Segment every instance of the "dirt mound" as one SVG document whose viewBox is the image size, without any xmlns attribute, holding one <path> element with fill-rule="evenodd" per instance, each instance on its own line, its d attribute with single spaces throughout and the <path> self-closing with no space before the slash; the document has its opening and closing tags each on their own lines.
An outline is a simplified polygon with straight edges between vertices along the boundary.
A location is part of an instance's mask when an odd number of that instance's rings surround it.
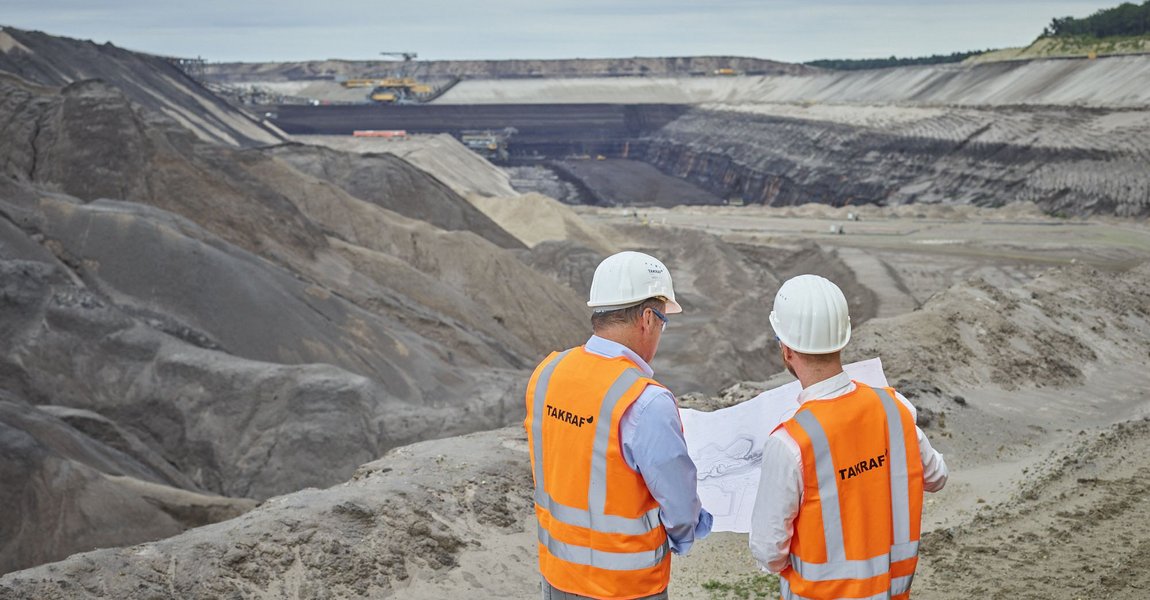
<svg viewBox="0 0 1150 600">
<path fill-rule="evenodd" d="M 595 269 L 608 254 L 602 250 L 597 250 L 572 241 L 541 241 L 529 250 L 521 253 L 522 260 L 541 272 L 546 273 L 575 291 L 579 298 L 588 297 Z"/>
<path fill-rule="evenodd" d="M 631 225 L 618 227 L 619 247 L 646 251 L 662 260 L 671 268 L 677 298 L 685 313 L 673 317 L 653 363 L 657 377 L 677 393 L 699 392 L 714 393 L 733 382 L 764 379 L 782 368 L 777 346 L 768 321 L 775 291 L 783 281 L 796 274 L 815 273 L 834 279 L 844 290 L 852 304 L 852 320 L 859 325 L 875 315 L 874 293 L 858 282 L 853 273 L 837 256 L 811 243 L 759 245 L 732 244 L 715 235 L 686 229 L 659 226 Z"/>
<path fill-rule="evenodd" d="M 1150 354 L 1150 298 L 1143 289 L 1150 276 L 1150 264 L 1144 264 L 1120 276 L 1083 267 L 1049 271 L 1024 287 L 1002 288 L 976 278 L 928 300 L 919 311 L 889 319 L 876 320 L 856 337 L 847 354 L 853 359 L 882 354 L 889 379 L 927 379 L 954 390 L 989 385 L 1012 391 L 1035 386 L 1064 387 L 1084 382 L 1096 363 L 1125 363 L 1132 357 Z"/>
<path fill-rule="evenodd" d="M 531 193 L 510 197 L 487 197 L 469 194 L 468 199 L 481 211 L 528 246 L 532 247 L 544 241 L 571 241 L 607 254 L 613 253 L 615 245 L 608 237 L 609 232 L 603 232 L 586 222 L 568 207 L 551 198 L 538 194 Z"/>
<path fill-rule="evenodd" d="M 32 452 L 39 445 L 20 442 L 7 457 L 15 465 L 55 465 L 54 454 L 88 466 L 71 479 L 50 476 L 31 489 L 16 485 L 18 473 L 12 473 L 7 491 L 34 490 L 21 514 L 6 513 L 0 524 L 10 528 L 25 520 L 68 523 L 67 528 L 38 530 L 39 535 L 21 535 L 19 544 L 6 545 L 0 557 L 9 566 L 29 566 L 26 555 L 52 559 L 95 545 L 121 545 L 173 534 L 180 529 L 236 514 L 218 512 L 229 506 L 248 506 L 244 501 L 207 500 L 156 487 L 168 486 L 203 495 L 203 491 L 256 498 L 349 478 L 356 465 L 373 459 L 389 448 L 425 439 L 504 425 L 522 418 L 518 406 L 524 372 L 458 369 L 438 384 L 446 391 L 422 404 L 401 401 L 390 393 L 390 381 L 379 382 L 327 365 L 289 366 L 245 360 L 183 341 L 147 321 L 132 318 L 93 293 L 72 283 L 65 271 L 42 262 L 0 260 L 0 284 L 5 302 L 1 323 L 0 368 L 5 387 L 36 403 L 50 399 L 57 406 L 41 408 L 12 403 L 2 422 L 52 442 L 52 453 Z M 83 516 L 109 494 L 127 504 L 96 519 Z M 67 538 L 73 527 L 86 528 L 84 537 Z M 21 477 L 34 477 L 35 469 L 20 467 Z M 72 494 L 87 487 L 93 490 L 89 496 Z M 43 536 L 47 530 L 59 531 L 62 537 Z M 159 511 L 142 511 L 141 506 L 159 506 Z"/>
<path fill-rule="evenodd" d="M 1036 443 L 1044 429 L 1018 421 L 1019 412 L 1051 427 L 1071 422 L 1086 409 L 1099 409 L 1093 423 L 1120 416 L 1116 402 L 1145 407 L 1144 393 L 1128 399 L 1094 383 L 1119 371 L 1140 368 L 1149 346 L 1150 308 L 1141 291 L 1150 278 L 1150 267 L 1142 266 L 1118 278 L 1081 268 L 1056 270 L 1021 287 L 955 286 L 910 315 L 871 321 L 858 327 L 856 355 L 882 355 L 889 375 L 919 402 L 930 433 L 952 462 L 952 480 L 943 496 L 969 497 L 964 509 L 950 513 L 959 522 L 927 535 L 918 590 L 922 598 L 948 598 L 1002 590 L 1024 592 L 1024 584 L 1038 585 L 1037 590 L 1087 589 L 1121 598 L 1137 598 L 1126 587 L 1125 569 L 1139 567 L 1143 537 L 1121 524 L 1143 517 L 1145 491 L 1137 486 L 1150 433 L 1143 425 L 1132 423 L 1083 446 L 1064 446 L 1011 501 L 1012 482 L 988 469 L 1009 460 L 1013 449 Z M 138 548 L 79 555 L 53 566 L 22 571 L 0 578 L 0 589 L 15 598 L 61 598 L 71 589 L 113 585 L 113 593 L 134 599 L 152 593 L 217 594 L 213 585 L 242 585 L 253 594 L 341 595 L 345 597 L 438 598 L 447 590 L 466 590 L 510 598 L 529 598 L 537 592 L 527 454 L 519 428 L 396 449 L 360 471 L 360 478 L 331 490 L 294 493 L 233 520 Z M 732 249 L 713 247 L 697 260 L 715 267 L 705 274 L 683 267 L 684 301 L 691 301 L 691 288 L 706 282 L 736 285 L 749 274 L 716 259 Z M 703 559 L 683 560 L 672 584 L 677 596 L 698 597 L 706 592 L 686 582 L 709 579 L 689 570 L 702 563 L 716 577 L 715 562 L 706 560 L 708 543 L 745 554 L 745 542 L 727 546 L 722 536 L 697 548 Z M 1098 575 L 1082 578 L 1081 555 L 1102 555 L 1115 539 L 1129 539 L 1129 549 L 1118 560 L 1087 564 Z M 1092 406 L 1059 407 L 1049 402 L 1060 394 L 1081 403 L 1080 384 L 1103 396 Z M 817 255 L 799 252 L 784 264 L 806 270 Z M 1022 349 L 1014 359 L 990 352 L 991 342 Z M 1051 531 L 1076 543 L 1050 552 Z M 980 394 L 993 389 L 1005 406 L 996 407 Z M 1034 390 L 1043 392 L 1044 410 L 1028 403 Z M 1020 571 L 1012 550 L 1033 554 Z M 1034 584 L 1052 569 L 1065 571 L 1065 576 Z M 1080 374 L 1066 370 L 1062 356 L 1071 356 Z M 940 398 L 949 403 L 949 411 L 931 409 Z M 100 574 L 114 571 L 126 574 L 111 581 Z M 987 554 L 1001 565 L 986 571 Z M 990 507 L 972 520 L 967 510 Z M 1067 340 L 1078 336 L 1089 352 Z M 973 391 L 959 401 L 952 391 Z M 933 502 L 928 518 L 941 518 Z M 999 331 L 1008 320 L 1015 325 L 1009 332 Z M 1049 308 L 1056 298 L 1065 308 Z"/>
<path fill-rule="evenodd" d="M 133 549 L 100 551 L 76 556 L 60 563 L 11 574 L 0 579 L 0 590 L 14 598 L 56 598 L 97 585 L 115 595 L 133 599 L 161 592 L 208 598 L 238 584 L 254 595 L 294 594 L 312 596 L 433 598 L 449 590 L 520 599 L 537 595 L 529 469 L 523 435 L 517 427 L 397 449 L 361 469 L 355 481 L 323 491 L 305 491 L 276 499 L 242 517 Z M 1127 525 L 1144 517 L 1146 491 L 1137 484 L 1145 465 L 1128 457 L 1144 455 L 1150 434 L 1144 423 L 1133 423 L 1060 450 L 1013 499 L 1007 480 L 993 480 L 1004 503 L 989 496 L 981 515 L 927 535 L 917 590 L 925 599 L 950 597 L 1036 589 L 1035 598 L 1058 594 L 1057 589 L 1082 589 L 1129 599 L 1143 578 L 1122 573 L 1142 565 L 1143 536 Z M 1023 288 L 993 292 L 981 287 L 951 289 L 914 313 L 894 319 L 875 319 L 857 329 L 859 340 L 884 356 L 889 376 L 914 376 L 919 368 L 945 382 L 970 374 L 971 364 L 982 363 L 981 372 L 993 373 L 1000 356 L 972 356 L 969 361 L 899 367 L 914 359 L 899 354 L 901 347 L 929 353 L 937 332 L 924 328 L 929 321 L 944 329 L 956 327 L 946 307 L 967 307 L 983 316 L 1001 312 L 1022 323 L 1015 340 L 1055 338 L 1095 326 L 1115 340 L 1081 361 L 1083 372 L 1143 363 L 1150 315 L 1143 296 L 1131 297 L 1150 277 L 1145 266 L 1120 279 L 1077 269 L 1054 271 Z M 930 434 L 948 453 L 961 432 L 976 435 L 965 447 L 990 444 L 982 430 L 1012 428 L 1016 447 L 1033 442 L 978 400 L 951 400 L 952 411 L 934 415 Z M 692 565 L 744 564 L 746 543 L 725 544 L 723 535 L 696 548 L 704 557 L 680 562 L 672 586 L 677 596 L 699 596 L 706 591 L 689 585 Z M 979 494 L 963 476 L 986 477 L 967 456 L 950 454 L 955 471 L 945 494 Z M 1066 312 L 1048 320 L 1032 310 L 1044 292 L 1056 292 L 1069 303 Z M 1118 560 L 1082 565 L 1082 556 L 1102 556 L 1116 539 L 1128 541 Z M 902 388 L 928 402 L 941 390 L 903 382 Z M 743 275 L 727 267 L 713 276 L 735 282 Z M 1076 542 L 1050 550 L 1050 533 Z M 729 553 L 716 562 L 705 557 L 711 546 Z M 1018 551 L 1027 557 L 1021 565 L 1011 559 Z M 1072 388 L 1048 388 L 1055 396 Z M 108 572 L 124 573 L 124 577 L 106 578 Z M 999 566 L 983 568 L 987 557 Z M 1054 570 L 1063 574 L 1041 582 Z M 1085 338 L 1093 345 L 1104 336 Z M 990 375 L 979 382 L 994 385 Z"/>
<path fill-rule="evenodd" d="M 190 528 L 235 517 L 256 505 L 255 501 L 226 498 L 204 493 L 131 434 L 98 415 L 70 412 L 67 420 L 91 427 L 97 423 L 105 433 L 114 433 L 112 439 L 91 436 L 51 414 L 53 407 L 41 411 L 4 393 L 0 406 L 0 477 L 5 483 L 0 494 L 7 509 L 0 519 L 0 533 L 5 541 L 0 556 L 0 572 L 8 572 L 55 560 L 96 547 L 119 546 L 171 536 Z"/>
<path fill-rule="evenodd" d="M 248 177 L 245 169 L 258 154 L 246 154 L 200 142 L 185 130 L 161 120 L 132 103 L 121 91 L 92 80 L 68 86 L 58 91 L 0 77 L 0 102 L 10 109 L 0 112 L 0 154 L 5 178 L 40 185 L 88 201 L 105 198 L 149 204 L 187 217 L 242 248 L 267 253 L 283 252 L 281 245 L 309 254 L 325 246 L 322 232 L 300 215 L 290 202 Z M 292 232 L 278 240 L 271 229 L 277 226 Z"/>
<path fill-rule="evenodd" d="M 537 352 L 549 350 L 577 337 L 582 308 L 561 288 L 549 282 L 505 252 L 467 232 L 448 232 L 398 215 L 380 206 L 354 197 L 335 186 L 303 174 L 262 150 L 237 151 L 198 144 L 178 129 L 153 127 L 121 94 L 98 83 L 72 87 L 59 96 L 0 82 L 0 89 L 22 108 L 10 120 L 11 132 L 0 144 L 0 156 L 7 157 L 8 173 L 17 180 L 52 187 L 87 200 L 107 197 L 149 204 L 183 216 L 224 241 L 272 262 L 354 302 L 360 308 L 414 324 L 420 334 L 455 340 L 471 360 L 499 361 L 509 353 L 524 367 Z M 464 210 L 442 195 L 427 198 L 428 212 Z M 433 185 L 407 190 L 400 179 L 392 196 L 421 199 L 420 191 L 443 192 Z M 513 281 L 526 280 L 537 284 L 492 287 L 489 283 L 494 273 Z M 530 311 L 526 318 L 512 316 L 522 302 L 547 307 Z M 473 332 L 488 339 L 479 345 L 499 347 L 494 351 L 478 350 Z M 479 214 L 472 221 L 492 235 L 498 235 Z M 573 321 L 546 315 L 548 310 L 567 311 Z M 411 322 L 412 307 L 424 307 L 425 316 Z M 392 280 L 412 285 L 392 285 Z"/>
<path fill-rule="evenodd" d="M 433 362 L 436 352 L 398 324 L 363 311 L 343 299 L 299 281 L 286 272 L 268 268 L 257 257 L 229 246 L 191 223 L 147 206 L 103 201 L 82 205 L 46 198 L 38 206 L 40 217 L 31 223 L 65 262 L 78 265 L 75 270 L 90 286 L 130 314 L 159 323 L 158 327 L 211 349 L 220 349 L 239 357 L 287 364 L 322 363 L 337 365 L 390 383 L 397 397 L 421 398 L 414 377 L 420 372 L 418 365 Z"/>
<path fill-rule="evenodd" d="M 6 556 L 54 557 L 98 544 L 131 544 L 204 521 L 204 501 L 188 496 L 206 492 L 259 498 L 347 478 L 353 469 L 396 445 L 506 425 L 522 418 L 519 402 L 525 369 L 548 351 L 576 343 L 584 336 L 585 307 L 561 285 L 471 230 L 499 238 L 499 228 L 441 185 L 394 158 L 370 159 L 372 175 L 391 174 L 379 196 L 366 200 L 293 167 L 271 150 L 241 150 L 204 142 L 104 83 L 87 80 L 56 89 L 0 76 L 0 281 L 13 291 L 0 318 L 0 384 L 28 401 L 24 412 L 48 403 L 75 411 L 66 418 L 118 450 L 148 448 L 134 456 L 170 479 L 159 482 L 89 470 L 73 479 L 47 477 L 36 509 L 92 530 L 72 545 L 42 535 L 43 548 L 31 548 L 35 535 L 3 549 Z M 400 198 L 435 218 L 459 217 L 460 231 L 447 231 L 380 206 Z M 128 511 L 108 510 L 103 520 L 82 519 L 89 496 L 95 506 L 118 493 Z M 355 166 L 361 158 L 324 150 L 328 167 Z M 52 502 L 76 493 L 75 503 Z M 504 232 L 506 245 L 521 246 Z"/>
<path fill-rule="evenodd" d="M 232 595 L 239 589 L 254 597 L 367 598 L 426 598 L 480 591 L 489 597 L 522 597 L 539 593 L 534 561 L 535 548 L 530 475 L 525 437 L 519 427 L 446 440 L 421 443 L 392 451 L 379 460 L 361 467 L 352 481 L 326 490 L 308 490 L 273 499 L 242 517 L 130 549 L 102 550 L 75 556 L 63 562 L 0 577 L 0 594 L 7 598 L 66 598 L 81 588 L 120 598 L 140 598 L 157 595 L 204 599 Z M 119 577 L 105 578 L 107 572 L 121 573 Z"/>
<path fill-rule="evenodd" d="M 353 196 L 414 219 L 420 220 L 449 231 L 471 231 L 498 246 L 506 248 L 521 248 L 522 244 L 461 197 L 431 176 L 403 160 L 389 154 L 357 154 L 333 151 L 322 147 L 299 145 L 287 145 L 268 149 L 267 153 L 286 162 L 302 172 L 327 181 L 342 188 Z M 419 202 L 412 202 L 413 197 L 421 198 Z"/>
<path fill-rule="evenodd" d="M 618 205 L 632 207 L 695 205 L 706 204 L 712 205 L 723 204 L 724 200 L 701 188 L 681 179 L 663 174 L 649 164 L 632 160 L 607 159 L 609 160 L 559 161 L 555 166 L 583 184 L 594 196 L 596 204 L 608 206 Z"/>
<path fill-rule="evenodd" d="M 509 176 L 501 169 L 486 161 L 448 134 L 431 134 L 427 135 L 412 135 L 402 140 L 379 138 L 342 136 L 300 135 L 293 138 L 304 143 L 324 146 L 343 151 L 364 154 L 386 153 L 400 157 L 440 180 L 458 194 L 465 197 L 471 194 L 486 196 L 508 197 L 518 195 L 509 183 Z"/>
<path fill-rule="evenodd" d="M 1135 525 L 1150 520 L 1150 469 L 1144 460 L 1135 459 L 1150 454 L 1150 421 L 1141 419 L 1079 436 L 1032 469 L 1029 481 L 1006 501 L 984 505 L 969 524 L 930 532 L 923 538 L 923 555 L 915 582 L 916 597 L 928 598 L 976 597 L 992 592 L 991 597 L 1012 598 L 1078 597 L 1138 600 L 1145 597 L 1150 583 L 1150 569 L 1145 532 Z"/>
<path fill-rule="evenodd" d="M 402 157 L 442 181 L 465 198 L 485 215 L 529 248 L 545 241 L 570 241 L 606 254 L 614 252 L 609 233 L 591 225 L 567 207 L 547 196 L 532 193 L 520 194 L 511 187 L 507 173 L 481 158 L 450 136 L 442 134 L 414 136 L 404 141 L 398 141 L 340 136 L 297 136 L 298 139 L 336 149 L 363 154 L 386 153 Z"/>
<path fill-rule="evenodd" d="M 281 142 L 280 135 L 243 113 L 237 111 L 189 77 L 166 58 L 123 50 L 109 43 L 98 45 L 91 42 L 48 35 L 40 32 L 3 27 L 0 32 L 8 41 L 0 47 L 0 70 L 46 86 L 61 87 L 87 80 L 100 80 L 120 90 L 135 103 L 144 107 L 156 117 L 185 127 L 201 139 L 234 145 L 247 146 Z"/>
</svg>

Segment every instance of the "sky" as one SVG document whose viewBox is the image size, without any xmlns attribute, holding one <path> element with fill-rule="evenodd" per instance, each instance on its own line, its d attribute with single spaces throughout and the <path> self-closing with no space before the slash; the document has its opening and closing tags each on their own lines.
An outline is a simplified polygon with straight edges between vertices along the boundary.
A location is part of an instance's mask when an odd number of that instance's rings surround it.
<svg viewBox="0 0 1150 600">
<path fill-rule="evenodd" d="M 416 52 L 420 59 L 592 58 L 649 56 L 743 56 L 793 62 L 830 58 L 906 57 L 1028 45 L 1054 17 L 1082 17 L 1120 3 L 1071 0 L 973 0 L 961 2 L 934 0 L 476 0 L 279 0 L 274 3 L 210 0 L 2 0 L 0 25 L 37 30 L 163 55 L 201 57 L 210 61 L 292 61 L 329 59 L 373 60 L 382 52 Z"/>
</svg>

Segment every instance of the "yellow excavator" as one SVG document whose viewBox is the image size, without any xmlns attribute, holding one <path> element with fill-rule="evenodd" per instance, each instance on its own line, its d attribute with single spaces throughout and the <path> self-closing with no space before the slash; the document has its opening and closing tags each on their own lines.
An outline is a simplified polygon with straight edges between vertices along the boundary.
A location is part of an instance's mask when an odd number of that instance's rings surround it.
<svg viewBox="0 0 1150 600">
<path fill-rule="evenodd" d="M 343 86 L 349 88 L 372 88 L 369 97 L 372 101 L 382 103 L 392 103 L 417 102 L 422 97 L 432 94 L 435 89 L 430 85 L 418 82 L 412 75 L 414 70 L 410 66 L 413 60 L 418 57 L 417 53 L 411 52 L 380 52 L 384 56 L 395 56 L 403 59 L 403 66 L 399 69 L 398 76 L 382 78 L 370 78 L 348 79 L 342 82 Z"/>
</svg>

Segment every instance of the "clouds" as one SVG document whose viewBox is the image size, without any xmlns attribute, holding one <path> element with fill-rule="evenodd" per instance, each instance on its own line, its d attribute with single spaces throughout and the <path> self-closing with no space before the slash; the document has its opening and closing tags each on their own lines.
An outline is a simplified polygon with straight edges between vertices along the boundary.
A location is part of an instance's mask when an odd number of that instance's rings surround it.
<svg viewBox="0 0 1150 600">
<path fill-rule="evenodd" d="M 372 59 L 381 51 L 417 51 L 421 58 L 444 59 L 737 55 L 795 61 L 834 57 L 908 56 L 1028 44 L 1054 16 L 1083 16 L 1117 3 L 1068 0 L 978 0 L 959 2 L 940 0 L 709 0 L 488 0 L 428 0 L 401 2 L 390 0 L 280 0 L 273 4 L 212 0 L 194 2 L 123 0 L 5 0 L 3 23 L 163 54 L 204 57 L 213 60 L 300 60 L 329 58 Z"/>
</svg>

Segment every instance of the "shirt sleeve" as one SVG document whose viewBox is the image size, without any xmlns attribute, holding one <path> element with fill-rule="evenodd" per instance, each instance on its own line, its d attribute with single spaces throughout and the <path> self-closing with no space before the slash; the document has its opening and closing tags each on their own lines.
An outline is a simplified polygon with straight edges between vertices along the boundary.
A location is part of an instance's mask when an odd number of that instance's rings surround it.
<svg viewBox="0 0 1150 600">
<path fill-rule="evenodd" d="M 697 492 L 697 475 L 696 468 L 688 453 L 676 402 L 671 393 L 664 388 L 649 385 L 636 401 L 625 412 L 620 423 L 620 441 L 624 458 L 629 466 L 642 475 L 650 492 L 660 506 L 660 519 L 667 532 L 672 551 L 679 554 L 687 554 L 695 540 L 705 538 L 711 532 L 712 516 L 702 508 Z"/>
<path fill-rule="evenodd" d="M 779 431 L 769 436 L 764 446 L 760 479 L 752 516 L 749 542 L 752 555 L 761 568 L 772 573 L 780 573 L 789 563 L 789 551 L 793 530 L 793 521 L 797 516 L 801 500 L 802 486 L 801 454 L 785 432 Z"/>
<path fill-rule="evenodd" d="M 944 488 L 948 478 L 948 469 L 943 455 L 933 448 L 921 428 L 916 426 L 916 432 L 923 468 L 923 484 L 925 492 L 936 492 Z M 917 421 L 917 409 L 900 393 L 896 392 L 897 399 L 908 407 L 913 418 Z"/>
</svg>

